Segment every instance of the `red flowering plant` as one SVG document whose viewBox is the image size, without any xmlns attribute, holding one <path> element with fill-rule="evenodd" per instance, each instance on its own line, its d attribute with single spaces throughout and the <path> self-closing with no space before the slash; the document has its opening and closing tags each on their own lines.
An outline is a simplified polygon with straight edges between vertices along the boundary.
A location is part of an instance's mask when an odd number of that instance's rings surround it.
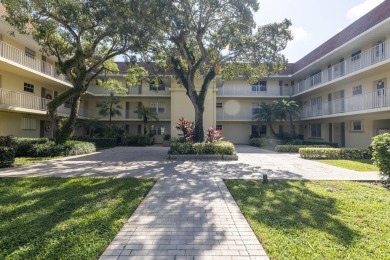
<svg viewBox="0 0 390 260">
<path fill-rule="evenodd" d="M 191 122 L 183 118 L 180 118 L 176 124 L 175 128 L 178 130 L 183 131 L 181 132 L 183 133 L 178 135 L 186 142 L 192 143 L 193 142 L 194 132 L 194 122 Z"/>
<path fill-rule="evenodd" d="M 211 143 L 215 141 L 218 141 L 223 139 L 222 132 L 222 130 L 218 130 L 211 127 L 207 130 L 207 142 Z"/>
</svg>

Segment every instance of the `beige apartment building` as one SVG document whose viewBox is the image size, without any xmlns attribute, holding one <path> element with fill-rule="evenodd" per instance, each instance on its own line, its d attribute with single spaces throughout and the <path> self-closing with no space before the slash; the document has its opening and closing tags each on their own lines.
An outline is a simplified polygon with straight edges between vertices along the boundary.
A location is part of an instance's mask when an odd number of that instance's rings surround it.
<svg viewBox="0 0 390 260">
<path fill-rule="evenodd" d="M 306 140 L 338 142 L 340 146 L 366 148 L 370 143 L 373 136 L 385 132 L 390 132 L 390 95 L 387 84 L 390 79 L 390 0 L 384 2 L 294 64 L 288 64 L 284 73 L 266 78 L 256 84 L 251 85 L 239 78 L 229 81 L 223 81 L 217 78 L 210 86 L 205 103 L 204 130 L 211 126 L 223 130 L 224 138 L 238 144 L 248 143 L 249 136 L 254 133 L 270 135 L 270 130 L 264 125 L 252 121 L 253 110 L 263 102 L 267 103 L 279 99 L 294 99 L 302 105 L 302 112 L 299 119 L 295 121 L 296 132 L 303 135 Z M 0 135 L 10 135 L 26 137 L 52 137 L 51 125 L 46 114 L 46 105 L 51 99 L 71 86 L 62 75 L 56 73 L 54 57 L 45 57 L 39 50 L 39 46 L 27 36 L 17 35 L 13 38 L 7 33 L 12 29 L 5 21 L 0 20 Z M 179 133 L 175 129 L 176 121 L 182 117 L 194 120 L 194 110 L 183 88 L 170 76 L 166 75 L 157 86 L 151 85 L 145 80 L 141 86 L 129 87 L 126 95 L 121 97 L 122 115 L 113 118 L 113 123 L 122 126 L 130 133 L 143 133 L 143 122 L 134 111 L 143 105 L 158 113 L 159 121 L 148 122 L 148 129 L 156 134 L 157 143 L 162 141 L 162 135 L 169 133 L 174 137 Z M 108 119 L 99 115 L 98 111 L 109 92 L 100 86 L 92 85 L 83 97 L 79 114 L 79 118 L 97 118 L 105 123 Z M 123 77 L 126 72 L 126 64 L 118 63 L 120 73 L 112 76 L 124 82 Z M 287 125 L 283 122 L 277 122 L 274 127 L 277 132 L 287 131 Z M 69 104 L 64 104 L 58 111 L 65 116 L 69 113 Z M 145 68 L 152 73 L 152 64 L 142 63 Z M 79 129 L 76 134 L 84 132 Z"/>
</svg>

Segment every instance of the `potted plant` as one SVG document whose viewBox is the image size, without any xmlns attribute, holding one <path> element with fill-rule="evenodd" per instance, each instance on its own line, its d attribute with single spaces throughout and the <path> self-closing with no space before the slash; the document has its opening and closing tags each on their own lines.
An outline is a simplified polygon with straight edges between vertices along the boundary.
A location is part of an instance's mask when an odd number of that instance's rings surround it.
<svg viewBox="0 0 390 260">
<path fill-rule="evenodd" d="M 163 145 L 164 147 L 168 147 L 170 146 L 170 142 L 171 136 L 170 134 L 165 134 L 163 137 Z"/>
</svg>

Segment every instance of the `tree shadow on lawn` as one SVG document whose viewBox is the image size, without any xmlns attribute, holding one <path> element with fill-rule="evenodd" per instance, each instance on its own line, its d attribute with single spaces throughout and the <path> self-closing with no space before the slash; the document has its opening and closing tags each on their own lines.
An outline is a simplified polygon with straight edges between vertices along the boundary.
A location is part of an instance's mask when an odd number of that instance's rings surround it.
<svg viewBox="0 0 390 260">
<path fill-rule="evenodd" d="M 347 246 L 353 243 L 354 240 L 359 238 L 361 235 L 348 227 L 335 217 L 340 213 L 336 208 L 336 199 L 320 195 L 310 190 L 307 186 L 308 181 L 289 181 L 273 180 L 269 183 L 265 185 L 257 180 L 249 181 L 237 180 L 224 180 L 244 215 L 249 219 L 249 222 L 254 222 L 272 229 L 277 230 L 285 234 L 296 234 L 297 230 L 302 231 L 309 228 L 321 231 L 327 233 L 329 237 L 334 237 L 338 243 Z"/>
<path fill-rule="evenodd" d="M 154 180 L 128 179 L 114 180 L 116 179 L 81 178 L 77 179 L 57 178 L 0 178 L 0 258 L 33 259 L 39 258 L 48 259 L 90 259 L 97 258 L 141 201 L 153 184 Z"/>
</svg>

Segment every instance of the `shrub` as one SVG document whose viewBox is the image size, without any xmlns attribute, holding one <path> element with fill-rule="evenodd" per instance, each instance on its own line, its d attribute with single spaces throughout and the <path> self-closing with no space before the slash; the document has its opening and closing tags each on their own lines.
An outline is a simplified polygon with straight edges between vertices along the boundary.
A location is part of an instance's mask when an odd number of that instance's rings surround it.
<svg viewBox="0 0 390 260">
<path fill-rule="evenodd" d="M 207 142 L 211 142 L 210 143 L 215 141 L 219 141 L 223 139 L 222 132 L 222 130 L 217 130 L 211 127 L 207 130 L 206 137 L 207 135 Z"/>
<path fill-rule="evenodd" d="M 194 129 L 195 127 L 194 122 L 191 122 L 183 118 L 180 118 L 176 125 L 175 129 L 182 131 L 182 134 L 179 135 L 187 142 L 191 142 L 193 141 L 194 133 Z"/>
<path fill-rule="evenodd" d="M 127 135 L 122 138 L 122 142 L 121 145 L 126 146 L 149 146 L 154 144 L 154 137 L 149 135 L 147 135 L 143 134 L 145 135 Z"/>
<path fill-rule="evenodd" d="M 263 139 L 261 138 L 252 138 L 250 139 L 249 140 L 249 144 L 252 146 L 258 147 L 262 147 L 263 145 Z"/>
<path fill-rule="evenodd" d="M 58 145 L 51 141 L 47 143 L 37 144 L 33 144 L 30 148 L 28 156 L 31 157 L 43 157 L 66 156 L 70 156 L 91 153 L 96 151 L 96 147 L 93 143 L 78 141 L 69 141 L 64 144 Z"/>
<path fill-rule="evenodd" d="M 0 136 L 0 146 L 11 148 L 15 148 L 16 146 L 16 141 L 14 137 L 10 136 Z"/>
<path fill-rule="evenodd" d="M 97 148 L 106 148 L 115 147 L 117 143 L 117 139 L 115 138 L 94 138 L 82 137 L 78 137 L 80 138 L 76 138 L 76 140 L 89 142 L 94 143 Z"/>
<path fill-rule="evenodd" d="M 171 135 L 170 134 L 166 134 L 163 136 L 163 140 L 165 141 L 169 141 L 171 139 Z"/>
<path fill-rule="evenodd" d="M 291 144 L 287 145 L 279 145 L 275 146 L 275 151 L 278 152 L 285 153 L 283 152 L 298 153 L 299 149 L 302 148 L 332 148 L 328 145 L 315 145 L 317 146 L 311 145 L 294 145 Z"/>
<path fill-rule="evenodd" d="M 32 150 L 34 145 L 41 144 L 45 144 L 50 142 L 48 138 L 15 138 L 16 146 L 16 157 L 27 157 L 31 156 Z"/>
<path fill-rule="evenodd" d="M 172 143 L 170 149 L 168 153 L 171 154 L 212 154 L 229 155 L 233 155 L 235 154 L 235 150 L 234 146 L 231 142 L 223 141 L 214 141 L 216 142 L 208 143 L 183 143 L 175 142 L 177 143 Z"/>
<path fill-rule="evenodd" d="M 12 166 L 15 160 L 15 151 L 14 149 L 10 147 L 0 146 L 0 168 Z"/>
<path fill-rule="evenodd" d="M 388 133 L 383 133 L 385 134 L 378 135 L 374 137 L 370 147 L 372 148 L 372 158 L 374 162 L 374 163 L 379 169 L 381 174 L 390 178 L 390 134 Z"/>
<path fill-rule="evenodd" d="M 300 148 L 299 153 L 302 158 L 309 159 L 364 159 L 371 158 L 371 153 L 369 149 L 353 148 Z"/>
<path fill-rule="evenodd" d="M 319 142 L 307 141 L 303 141 L 302 144 L 303 145 L 311 146 L 310 145 L 316 146 L 321 145 L 327 145 L 334 148 L 338 148 L 339 147 L 338 143 L 328 142 Z"/>
<path fill-rule="evenodd" d="M 267 136 L 260 138 L 264 146 L 269 147 L 273 147 L 277 145 L 280 145 L 281 143 L 281 141 L 273 137 Z"/>
</svg>

